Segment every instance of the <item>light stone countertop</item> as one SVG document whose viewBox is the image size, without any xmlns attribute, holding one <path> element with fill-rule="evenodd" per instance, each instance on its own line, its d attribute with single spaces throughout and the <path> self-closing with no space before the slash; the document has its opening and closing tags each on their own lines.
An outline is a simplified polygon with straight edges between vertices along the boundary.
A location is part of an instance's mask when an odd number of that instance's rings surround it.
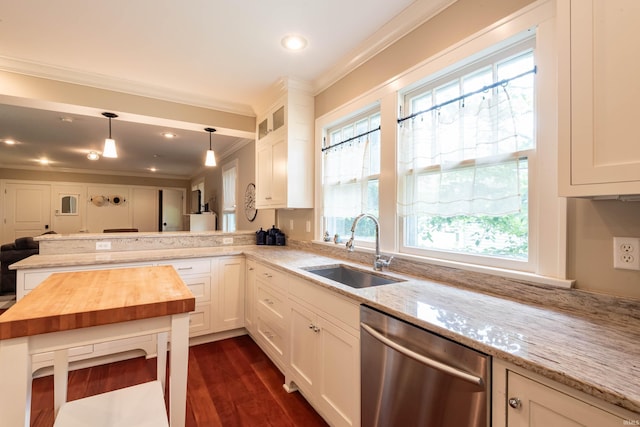
<svg viewBox="0 0 640 427">
<path fill-rule="evenodd" d="M 264 262 L 279 270 L 307 280 L 468 346 L 559 382 L 615 405 L 640 414 L 640 301 L 620 299 L 568 289 L 561 290 L 514 283 L 506 290 L 500 280 L 486 284 L 487 292 L 441 283 L 420 277 L 392 272 L 383 273 L 407 280 L 403 282 L 363 289 L 355 289 L 307 272 L 302 268 L 341 263 L 367 269 L 372 267 L 304 250 L 279 247 L 248 245 L 244 246 L 217 247 L 59 255 L 35 255 L 11 266 L 18 269 L 45 268 L 146 261 L 244 254 L 247 258 Z"/>
</svg>

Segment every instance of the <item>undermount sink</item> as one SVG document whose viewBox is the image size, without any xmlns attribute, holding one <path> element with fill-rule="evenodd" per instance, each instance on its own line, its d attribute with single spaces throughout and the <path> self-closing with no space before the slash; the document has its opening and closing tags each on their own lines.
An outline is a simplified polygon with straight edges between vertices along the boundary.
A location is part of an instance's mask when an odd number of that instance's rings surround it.
<svg viewBox="0 0 640 427">
<path fill-rule="evenodd" d="M 303 269 L 309 272 L 354 288 L 364 288 L 400 282 L 405 281 L 394 277 L 379 274 L 359 269 L 342 264 L 333 265 L 310 267 Z"/>
</svg>

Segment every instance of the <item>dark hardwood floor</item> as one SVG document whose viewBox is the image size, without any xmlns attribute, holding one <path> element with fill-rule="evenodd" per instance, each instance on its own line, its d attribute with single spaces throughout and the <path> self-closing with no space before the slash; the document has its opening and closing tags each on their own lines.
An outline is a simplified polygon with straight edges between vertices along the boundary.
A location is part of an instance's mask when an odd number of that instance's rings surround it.
<svg viewBox="0 0 640 427">
<path fill-rule="evenodd" d="M 283 389 L 284 377 L 248 335 L 191 347 L 189 353 L 186 427 L 242 426 L 302 426 L 307 427 L 327 425 L 299 393 L 288 393 Z M 72 400 L 155 379 L 155 359 L 139 358 L 73 371 L 69 375 L 68 399 Z M 35 379 L 33 383 L 31 427 L 51 427 L 53 423 L 53 380 L 50 376 Z"/>
</svg>

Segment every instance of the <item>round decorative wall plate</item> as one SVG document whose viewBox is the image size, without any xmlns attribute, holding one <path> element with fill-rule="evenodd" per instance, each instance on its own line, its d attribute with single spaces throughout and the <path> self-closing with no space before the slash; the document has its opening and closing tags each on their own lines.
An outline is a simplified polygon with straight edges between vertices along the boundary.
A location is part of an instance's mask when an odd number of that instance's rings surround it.
<svg viewBox="0 0 640 427">
<path fill-rule="evenodd" d="M 257 213 L 257 209 L 255 207 L 255 184 L 251 183 L 247 186 L 245 193 L 244 202 L 244 209 L 246 218 L 250 221 L 254 221 L 256 217 Z"/>
</svg>

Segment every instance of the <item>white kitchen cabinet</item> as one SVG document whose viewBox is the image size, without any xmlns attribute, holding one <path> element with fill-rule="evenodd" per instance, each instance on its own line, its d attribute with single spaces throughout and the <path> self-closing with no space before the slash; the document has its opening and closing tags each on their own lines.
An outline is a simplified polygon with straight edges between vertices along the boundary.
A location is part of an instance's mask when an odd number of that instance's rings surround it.
<svg viewBox="0 0 640 427">
<path fill-rule="evenodd" d="M 560 196 L 598 196 L 640 194 L 640 128 L 636 125 L 637 115 L 637 101 L 640 96 L 640 57 L 634 53 L 632 47 L 640 15 L 640 3 L 636 0 L 562 0 L 558 2 L 559 74 L 559 150 Z"/>
<path fill-rule="evenodd" d="M 640 423 L 640 414 L 633 413 L 598 400 L 590 396 L 529 372 L 494 361 L 494 385 L 493 396 L 494 406 L 493 411 L 494 415 L 493 426 L 522 427 L 572 427 L 576 426 L 595 427 L 610 427 Z"/>
<path fill-rule="evenodd" d="M 255 278 L 255 296 L 254 300 L 255 308 L 254 318 L 256 323 L 256 330 L 255 337 L 258 344 L 280 370 L 285 374 L 288 363 L 288 336 L 289 330 L 287 288 L 287 275 L 276 271 L 261 263 L 256 263 Z"/>
<path fill-rule="evenodd" d="M 262 208 L 268 207 L 270 208 L 283 206 L 286 202 L 287 198 L 287 164 L 286 143 L 283 136 L 266 140 L 257 144 L 256 159 L 256 175 L 257 179 L 256 188 L 256 208 Z"/>
<path fill-rule="evenodd" d="M 245 327 L 250 334 L 254 337 L 256 332 L 255 321 L 255 292 L 256 282 L 255 278 L 256 272 L 256 263 L 252 260 L 246 260 L 245 265 L 246 265 L 245 274 Z"/>
<path fill-rule="evenodd" d="M 332 426 L 360 426 L 360 369 L 359 310 L 358 305 L 307 282 L 296 280 L 290 284 L 289 300 L 290 314 L 290 335 L 289 368 L 285 380 L 285 387 L 293 389 L 295 384 L 317 410 Z"/>
<path fill-rule="evenodd" d="M 245 327 L 244 318 L 244 283 L 244 257 L 238 256 L 233 257 L 226 257 L 214 258 L 212 262 L 215 266 L 214 276 L 215 280 L 215 287 L 211 292 L 216 296 L 212 306 L 214 313 L 214 323 L 213 332 L 219 332 Z"/>
<path fill-rule="evenodd" d="M 256 205 L 257 209 L 268 208 L 313 208 L 313 170 L 314 160 L 313 156 L 314 102 L 310 91 L 292 80 L 282 81 L 277 91 L 276 101 L 271 104 L 266 113 L 259 116 L 256 132 Z"/>
<path fill-rule="evenodd" d="M 212 321 L 212 302 L 211 293 L 212 261 L 208 258 L 176 260 L 165 262 L 161 262 L 157 265 L 172 265 L 176 270 L 182 279 L 194 295 L 196 301 L 195 310 L 190 313 L 189 326 L 189 332 L 191 337 L 211 333 Z"/>
</svg>

